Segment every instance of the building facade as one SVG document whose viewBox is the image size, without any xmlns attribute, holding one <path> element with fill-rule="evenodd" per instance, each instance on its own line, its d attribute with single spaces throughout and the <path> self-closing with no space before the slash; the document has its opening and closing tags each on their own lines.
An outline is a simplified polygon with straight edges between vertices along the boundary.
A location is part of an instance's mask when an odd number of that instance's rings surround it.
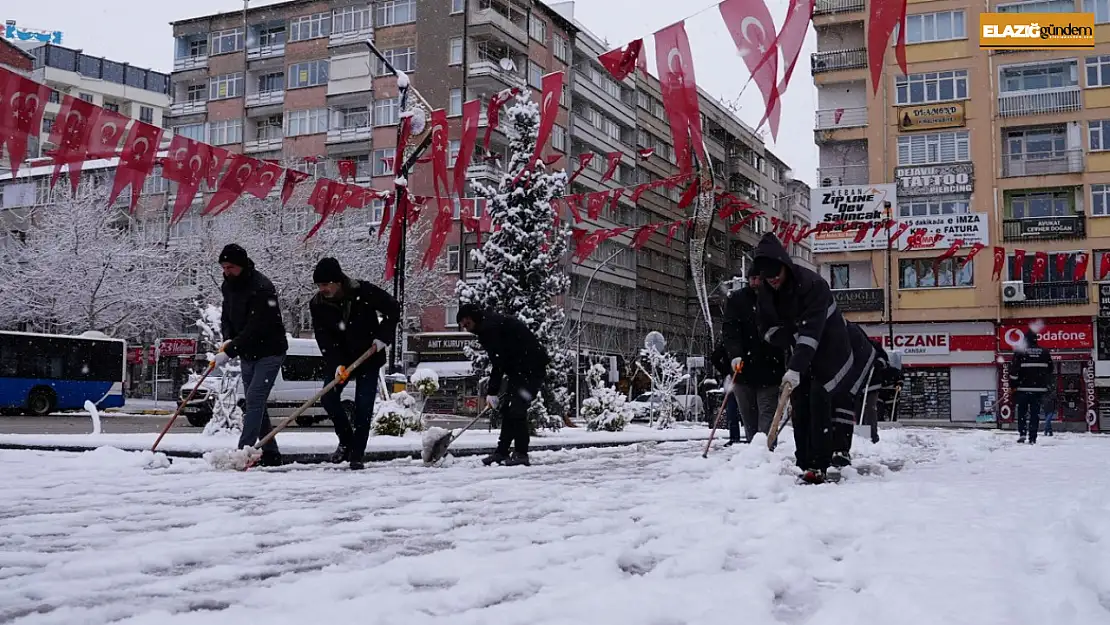
<svg viewBox="0 0 1110 625">
<path fill-rule="evenodd" d="M 823 217 L 829 195 L 856 186 L 890 190 L 892 218 L 965 240 L 957 258 L 934 262 L 950 243 L 910 251 L 878 241 L 817 254 L 841 308 L 873 334 L 905 352 L 910 374 L 899 408 L 901 418 L 943 422 L 1008 421 L 1014 414 L 1006 375 L 1016 332 L 1038 318 L 1046 323 L 1041 342 L 1055 354 L 1055 417 L 1078 428 L 1110 427 L 1100 415 L 1107 369 L 1096 365 L 1110 354 L 1097 350 L 1101 286 L 1099 264 L 1110 239 L 1110 161 L 1110 15 L 1105 0 L 990 2 L 990 12 L 1094 12 L 1097 20 L 1095 50 L 991 51 L 980 49 L 977 31 L 981 7 L 959 2 L 910 2 L 905 46 L 909 75 L 903 76 L 889 50 L 877 94 L 870 83 L 865 38 L 865 0 L 818 0 L 814 17 L 818 49 L 810 64 L 819 99 L 814 132 L 821 156 L 812 210 L 816 221 Z M 991 245 L 1008 250 L 1001 282 L 992 279 Z M 1034 282 L 1032 269 L 1039 252 L 1048 260 L 1046 278 Z M 1079 253 L 1092 254 L 1085 275 L 1072 279 Z M 967 248 L 976 242 L 988 246 L 985 252 L 966 263 Z"/>
</svg>

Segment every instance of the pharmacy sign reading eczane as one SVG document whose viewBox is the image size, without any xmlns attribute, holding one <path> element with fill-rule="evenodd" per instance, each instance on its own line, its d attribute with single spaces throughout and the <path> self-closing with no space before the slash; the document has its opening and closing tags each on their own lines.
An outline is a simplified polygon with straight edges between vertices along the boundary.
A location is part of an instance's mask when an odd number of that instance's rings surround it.
<svg viewBox="0 0 1110 625">
<path fill-rule="evenodd" d="M 906 167 L 899 167 L 895 169 L 895 175 L 897 182 L 897 193 L 899 197 L 908 197 L 931 196 L 954 194 L 970 194 L 973 190 L 973 176 L 974 166 L 969 162 L 960 164 Z"/>
<path fill-rule="evenodd" d="M 859 222 L 880 222 L 897 214 L 896 185 L 892 183 L 812 188 L 811 193 L 811 205 L 812 225 L 816 227 L 823 223 L 831 225 L 841 222 L 845 227 L 814 235 L 812 250 L 817 253 L 862 250 L 885 249 L 887 245 L 886 236 L 866 236 L 860 243 L 855 242 Z M 886 202 L 890 202 L 890 213 L 885 206 Z"/>
</svg>

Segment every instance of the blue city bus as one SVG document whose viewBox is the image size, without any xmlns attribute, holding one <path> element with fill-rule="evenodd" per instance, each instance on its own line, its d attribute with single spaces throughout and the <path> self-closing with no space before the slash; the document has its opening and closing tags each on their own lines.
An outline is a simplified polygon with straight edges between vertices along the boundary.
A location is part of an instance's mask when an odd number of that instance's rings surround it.
<svg viewBox="0 0 1110 625">
<path fill-rule="evenodd" d="M 98 332 L 88 332 L 79 336 L 54 335 L 0 331 L 0 410 L 42 416 L 58 411 L 82 409 L 88 400 L 101 409 L 124 406 L 123 386 L 126 364 L 126 346 L 123 340 L 110 338 Z"/>
</svg>

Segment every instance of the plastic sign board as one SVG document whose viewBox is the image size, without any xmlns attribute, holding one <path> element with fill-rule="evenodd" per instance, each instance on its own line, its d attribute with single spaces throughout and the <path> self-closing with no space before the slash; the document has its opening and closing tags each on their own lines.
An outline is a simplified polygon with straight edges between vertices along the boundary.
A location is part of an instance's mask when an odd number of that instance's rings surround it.
<svg viewBox="0 0 1110 625">
<path fill-rule="evenodd" d="M 1095 13 L 980 13 L 980 49 L 1042 50 L 1067 49 L 1093 49 L 1095 45 Z"/>
</svg>

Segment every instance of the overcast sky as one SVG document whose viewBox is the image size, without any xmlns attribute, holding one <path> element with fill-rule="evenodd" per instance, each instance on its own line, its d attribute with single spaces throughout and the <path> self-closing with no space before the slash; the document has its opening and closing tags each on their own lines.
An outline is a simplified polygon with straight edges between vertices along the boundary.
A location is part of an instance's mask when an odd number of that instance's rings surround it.
<svg viewBox="0 0 1110 625">
<path fill-rule="evenodd" d="M 172 68 L 173 47 L 170 21 L 243 8 L 238 0 L 190 0 L 184 3 L 161 0 L 53 0 L 36 2 L 6 2 L 0 15 L 5 20 L 14 19 L 21 27 L 63 31 L 63 46 L 84 49 L 87 53 L 167 72 Z M 749 77 L 712 0 L 692 3 L 672 0 L 576 0 L 576 17 L 597 35 L 608 40 L 614 47 L 641 36 L 651 47 L 651 33 L 706 7 L 710 8 L 687 20 L 698 84 L 721 101 L 735 101 Z M 782 125 L 777 144 L 767 140 L 773 151 L 793 168 L 795 177 L 812 185 L 816 177 L 817 151 L 813 141 L 815 92 L 810 75 L 808 57 L 815 49 L 815 36 L 811 28 L 783 102 Z M 740 117 L 752 127 L 759 122 L 764 108 L 757 89 L 752 84 L 741 97 Z M 765 0 L 779 27 L 788 6 L 788 0 Z M 649 68 L 654 72 L 654 51 L 648 48 Z M 251 0 L 251 6 L 264 6 L 274 2 Z M 420 75 L 415 75 L 415 84 L 419 87 Z M 448 0 L 418 0 L 423 2 Z"/>
</svg>

